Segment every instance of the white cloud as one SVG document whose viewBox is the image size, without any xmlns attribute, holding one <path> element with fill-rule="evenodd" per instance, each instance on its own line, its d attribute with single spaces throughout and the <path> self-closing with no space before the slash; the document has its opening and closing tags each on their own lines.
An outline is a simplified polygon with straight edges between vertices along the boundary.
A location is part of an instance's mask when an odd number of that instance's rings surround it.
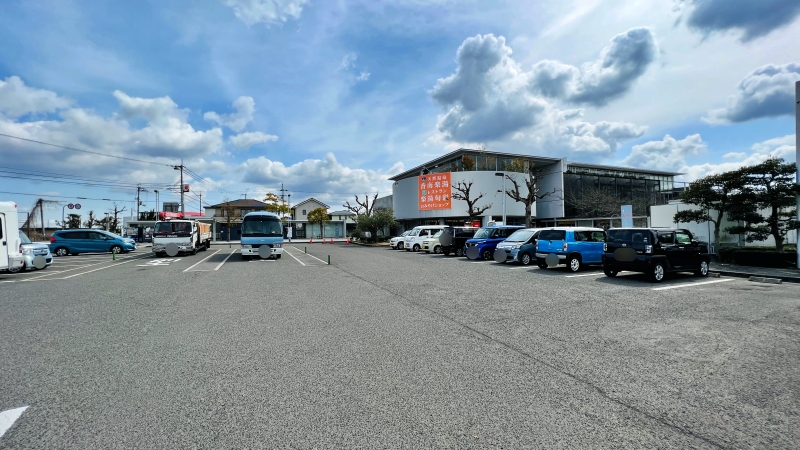
<svg viewBox="0 0 800 450">
<path fill-rule="evenodd" d="M 609 45 L 603 48 L 597 61 L 583 64 L 580 69 L 557 61 L 545 60 L 534 65 L 530 74 L 531 88 L 535 93 L 573 103 L 600 106 L 606 105 L 610 101 L 620 97 L 630 90 L 633 84 L 646 70 L 655 59 L 657 52 L 657 44 L 652 32 L 646 28 L 634 28 L 614 37 Z"/>
<path fill-rule="evenodd" d="M 773 117 L 794 114 L 795 92 L 794 86 L 796 81 L 800 81 L 800 64 L 792 63 L 778 66 L 774 65 L 766 65 L 755 70 L 746 76 L 739 84 L 737 93 L 729 97 L 728 107 L 710 111 L 708 117 L 704 118 L 705 122 L 714 123 L 744 122 L 764 117 Z"/>
<path fill-rule="evenodd" d="M 278 136 L 268 134 L 261 132 L 245 132 L 247 133 L 242 133 L 229 137 L 229 141 L 238 149 L 248 149 L 254 145 L 278 140 Z"/>
<path fill-rule="evenodd" d="M 338 162 L 332 153 L 327 153 L 323 159 L 309 159 L 287 166 L 281 162 L 262 157 L 248 159 L 239 168 L 243 173 L 243 181 L 260 185 L 277 185 L 281 183 L 290 186 L 296 193 L 293 202 L 301 201 L 303 196 L 314 197 L 324 201 L 351 198 L 350 193 L 370 193 L 379 192 L 383 196 L 391 193 L 391 182 L 387 178 L 403 170 L 403 163 L 396 163 L 386 172 L 371 170 L 349 168 Z M 334 208 L 338 208 L 338 203 L 330 204 Z"/>
<path fill-rule="evenodd" d="M 558 110 L 544 99 L 536 96 L 530 85 L 532 72 L 524 72 L 511 57 L 512 51 L 505 43 L 505 38 L 489 35 L 476 36 L 466 39 L 459 48 L 457 54 L 458 67 L 455 73 L 438 81 L 430 93 L 433 100 L 447 112 L 438 117 L 437 128 L 443 141 L 462 143 L 492 143 L 491 147 L 496 150 L 508 148 L 512 151 L 534 152 L 566 156 L 577 153 L 582 153 L 596 159 L 613 156 L 619 143 L 625 140 L 641 136 L 646 128 L 631 123 L 601 121 L 593 124 L 581 120 L 583 109 Z"/>
<path fill-rule="evenodd" d="M 697 156 L 705 152 L 707 147 L 699 134 L 693 134 L 681 140 L 677 140 L 667 134 L 662 141 L 652 141 L 633 146 L 632 150 L 629 156 L 622 161 L 625 165 L 653 170 L 680 172 L 686 168 L 686 157 Z"/>
<path fill-rule="evenodd" d="M 253 114 L 255 110 L 255 103 L 252 97 L 246 96 L 241 96 L 234 101 L 233 106 L 236 111 L 235 113 L 219 115 L 215 112 L 206 112 L 203 116 L 205 120 L 217 123 L 218 125 L 225 126 L 234 131 L 239 132 L 245 128 L 247 124 L 253 120 Z"/>
<path fill-rule="evenodd" d="M 10 117 L 19 117 L 31 113 L 52 113 L 59 109 L 67 108 L 72 104 L 71 100 L 59 96 L 54 92 L 46 90 L 28 87 L 18 76 L 10 76 L 4 81 L 0 80 L 0 113 Z"/>
<path fill-rule="evenodd" d="M 365 71 L 361 71 L 361 73 L 356 78 L 357 81 L 367 81 L 369 78 L 371 74 L 370 73 Z"/>
<path fill-rule="evenodd" d="M 355 62 L 357 59 L 357 54 L 352 52 L 345 55 L 342 60 L 338 68 L 339 71 L 347 70 L 353 67 Z"/>
<path fill-rule="evenodd" d="M 259 23 L 263 23 L 267 26 L 283 23 L 290 19 L 298 19 L 302 13 L 303 7 L 309 0 L 221 0 L 223 4 L 232 8 L 237 18 L 249 26 Z"/>
<path fill-rule="evenodd" d="M 679 178 L 683 181 L 691 181 L 708 175 L 720 173 L 737 169 L 746 166 L 758 164 L 772 157 L 782 158 L 788 162 L 795 162 L 795 135 L 788 135 L 782 137 L 771 139 L 751 145 L 752 152 L 748 154 L 744 152 L 728 153 L 723 157 L 734 160 L 717 164 L 711 163 L 707 163 L 695 165 L 685 165 L 678 171 L 687 174 Z"/>
</svg>

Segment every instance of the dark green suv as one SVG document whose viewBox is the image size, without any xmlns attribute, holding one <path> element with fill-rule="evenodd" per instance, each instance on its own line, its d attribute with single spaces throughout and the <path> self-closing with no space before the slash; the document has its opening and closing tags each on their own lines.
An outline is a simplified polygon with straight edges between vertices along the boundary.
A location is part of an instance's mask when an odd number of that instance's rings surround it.
<svg viewBox="0 0 800 450">
<path fill-rule="evenodd" d="M 710 258 L 705 246 L 699 243 L 687 229 L 645 228 L 616 228 L 607 231 L 602 260 L 605 276 L 614 277 L 621 271 L 628 271 L 646 273 L 653 282 L 662 282 L 667 272 L 692 272 L 696 275 L 704 277 L 708 275 Z"/>
</svg>

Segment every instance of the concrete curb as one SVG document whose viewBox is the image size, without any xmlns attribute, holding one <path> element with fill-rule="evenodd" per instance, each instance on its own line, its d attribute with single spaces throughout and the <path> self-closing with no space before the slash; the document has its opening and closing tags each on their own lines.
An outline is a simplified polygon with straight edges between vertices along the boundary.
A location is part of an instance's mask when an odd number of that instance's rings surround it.
<svg viewBox="0 0 800 450">
<path fill-rule="evenodd" d="M 764 278 L 779 280 L 783 282 L 790 283 L 800 283 L 800 277 L 773 276 L 769 277 L 765 277 L 762 275 L 751 273 L 733 271 L 719 270 L 711 269 L 709 272 L 727 276 L 752 279 L 751 278 L 763 280 Z"/>
</svg>

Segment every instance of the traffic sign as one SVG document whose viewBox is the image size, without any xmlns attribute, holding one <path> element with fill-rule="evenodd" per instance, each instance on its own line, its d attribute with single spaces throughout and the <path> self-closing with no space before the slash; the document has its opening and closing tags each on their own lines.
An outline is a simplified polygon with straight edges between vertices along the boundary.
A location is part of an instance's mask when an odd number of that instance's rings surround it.
<svg viewBox="0 0 800 450">
<path fill-rule="evenodd" d="M 70 209 L 73 209 L 74 208 L 74 204 L 70 203 L 66 206 Z"/>
<path fill-rule="evenodd" d="M 81 204 L 77 203 L 79 204 L 75 204 L 75 209 L 76 209 L 80 210 L 81 208 Z"/>
</svg>

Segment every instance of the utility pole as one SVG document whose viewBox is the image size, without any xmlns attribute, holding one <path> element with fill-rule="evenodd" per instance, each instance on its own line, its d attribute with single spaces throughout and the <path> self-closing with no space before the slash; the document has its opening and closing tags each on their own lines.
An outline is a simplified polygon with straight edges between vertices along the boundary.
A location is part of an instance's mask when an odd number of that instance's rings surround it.
<svg viewBox="0 0 800 450">
<path fill-rule="evenodd" d="M 199 196 L 200 206 L 200 211 L 198 212 L 202 213 L 203 212 L 202 197 L 202 192 L 199 192 Z"/>
<path fill-rule="evenodd" d="M 140 207 L 141 203 L 140 198 L 140 192 L 148 192 L 148 190 L 141 187 L 140 183 L 138 186 L 137 184 L 137 213 L 136 220 L 139 220 L 140 214 Z"/>
<path fill-rule="evenodd" d="M 181 213 L 185 218 L 185 213 L 184 200 L 185 190 L 183 182 L 183 171 L 184 167 L 183 163 L 183 159 L 181 159 L 181 165 L 172 167 L 176 170 L 180 170 L 180 181 L 181 203 Z"/>
<path fill-rule="evenodd" d="M 284 185 L 285 184 L 281 183 L 281 190 L 280 188 L 281 196 L 281 201 L 284 202 L 284 192 L 288 192 L 288 190 L 284 189 Z"/>
</svg>

